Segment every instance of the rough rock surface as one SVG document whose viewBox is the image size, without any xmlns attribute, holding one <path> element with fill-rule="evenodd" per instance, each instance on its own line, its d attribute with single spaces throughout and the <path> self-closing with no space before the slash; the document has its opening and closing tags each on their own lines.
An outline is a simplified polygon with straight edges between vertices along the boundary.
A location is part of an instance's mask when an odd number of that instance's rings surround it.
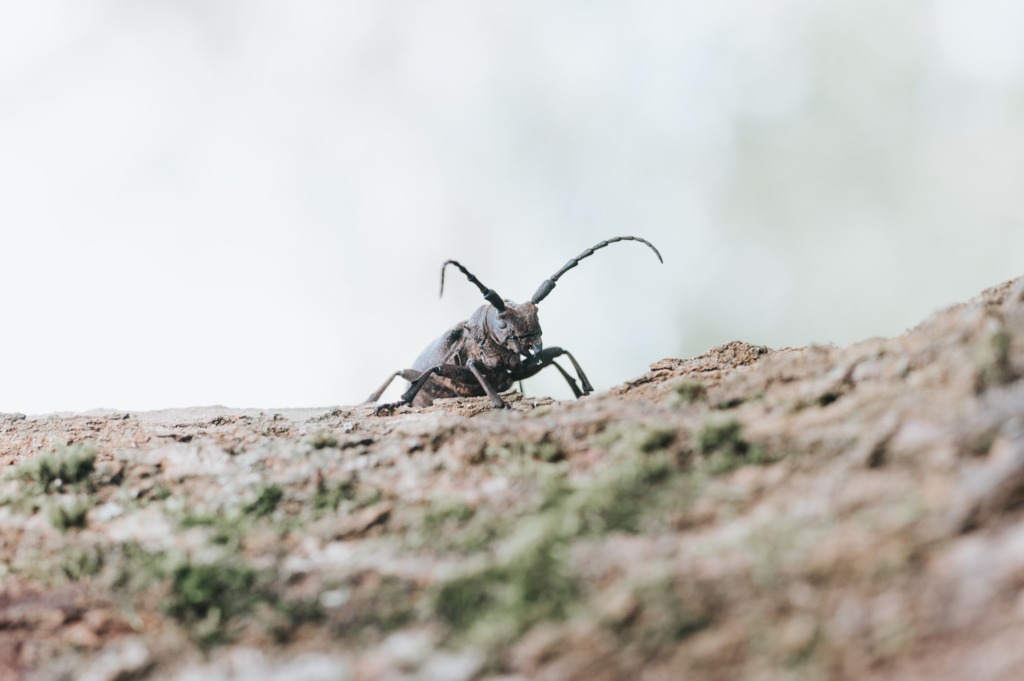
<svg viewBox="0 0 1024 681">
<path fill-rule="evenodd" d="M 662 359 L 644 375 L 609 392 L 569 403 L 509 396 L 513 410 L 496 413 L 484 398 L 451 400 L 378 418 L 366 407 L 270 411 L 207 408 L 135 414 L 0 415 L 0 681 L 19 679 L 589 679 L 1017 679 L 1024 666 L 1024 300 L 1024 278 L 938 313 L 896 339 L 872 339 L 852 346 L 772 350 L 735 341 L 694 359 Z"/>
</svg>

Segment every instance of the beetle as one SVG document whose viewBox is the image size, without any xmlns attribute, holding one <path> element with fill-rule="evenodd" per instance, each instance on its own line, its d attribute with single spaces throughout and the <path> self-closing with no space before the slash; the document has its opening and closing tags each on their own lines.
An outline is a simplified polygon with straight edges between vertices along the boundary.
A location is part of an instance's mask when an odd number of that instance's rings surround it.
<svg viewBox="0 0 1024 681">
<path fill-rule="evenodd" d="M 558 347 L 543 348 L 537 305 L 551 293 L 560 277 L 599 249 L 620 241 L 635 241 L 647 245 L 663 264 L 662 256 L 654 245 L 638 236 L 619 236 L 602 241 L 574 258 L 549 278 L 544 280 L 530 301 L 520 304 L 504 298 L 483 284 L 456 260 L 446 260 L 441 269 L 441 292 L 443 296 L 445 271 L 450 264 L 461 272 L 481 291 L 487 303 L 476 310 L 468 320 L 458 323 L 424 349 L 411 368 L 394 372 L 381 387 L 368 397 L 365 404 L 375 403 L 395 378 L 400 376 L 411 382 L 399 401 L 378 405 L 373 413 L 380 415 L 404 405 L 428 406 L 438 398 L 488 396 L 495 408 L 509 408 L 499 394 L 508 389 L 516 382 L 531 377 L 551 364 L 560 372 L 577 398 L 592 392 L 593 388 L 576 359 L 567 351 Z M 579 384 L 555 359 L 564 356 L 570 361 L 579 379 Z"/>
</svg>

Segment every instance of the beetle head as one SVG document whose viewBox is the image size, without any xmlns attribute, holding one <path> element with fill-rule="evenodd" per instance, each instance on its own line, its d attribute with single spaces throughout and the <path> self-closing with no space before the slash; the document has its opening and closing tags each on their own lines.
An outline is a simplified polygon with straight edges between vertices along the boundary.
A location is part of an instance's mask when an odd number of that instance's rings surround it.
<svg viewBox="0 0 1024 681">
<path fill-rule="evenodd" d="M 536 356 L 543 348 L 541 327 L 539 322 L 537 306 L 532 301 L 519 304 L 504 299 L 504 309 L 500 311 L 492 305 L 487 312 L 487 325 L 490 335 L 502 346 L 518 354 L 528 357 Z"/>
</svg>

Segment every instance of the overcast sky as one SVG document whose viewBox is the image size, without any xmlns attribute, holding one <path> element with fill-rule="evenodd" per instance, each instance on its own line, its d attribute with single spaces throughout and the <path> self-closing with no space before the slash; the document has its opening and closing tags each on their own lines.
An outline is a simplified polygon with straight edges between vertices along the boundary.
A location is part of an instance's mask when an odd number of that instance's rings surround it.
<svg viewBox="0 0 1024 681">
<path fill-rule="evenodd" d="M 424 345 L 483 303 L 475 288 L 455 276 L 438 299 L 440 264 L 454 257 L 505 297 L 521 301 L 568 259 L 606 237 L 632 233 L 655 242 L 666 259 L 662 267 L 640 244 L 615 244 L 568 273 L 540 309 L 546 344 L 570 348 L 600 390 L 636 376 L 661 357 L 698 355 L 713 345 L 735 339 L 777 347 L 854 341 L 901 332 L 935 310 L 1024 271 L 1024 5 L 1013 0 L 630 2 L 350 2 L 35 0 L 0 8 L 0 288 L 2 296 L 0 411 L 41 412 L 109 408 L 133 410 L 211 404 L 265 408 L 357 404 L 393 370 L 410 366 Z M 558 374 L 526 382 L 527 393 L 569 396 Z"/>
</svg>

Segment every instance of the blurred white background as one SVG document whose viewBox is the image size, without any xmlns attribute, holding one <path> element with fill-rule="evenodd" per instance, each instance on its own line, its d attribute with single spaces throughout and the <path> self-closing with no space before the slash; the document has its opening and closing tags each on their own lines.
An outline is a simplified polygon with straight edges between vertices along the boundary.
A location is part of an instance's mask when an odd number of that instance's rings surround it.
<svg viewBox="0 0 1024 681">
<path fill-rule="evenodd" d="M 0 288 L 2 295 L 0 411 L 139 409 L 215 404 L 267 407 L 357 404 L 392 371 L 410 365 L 424 345 L 483 302 L 476 289 L 456 275 L 438 300 L 439 265 L 455 257 L 501 295 L 521 301 L 568 259 L 605 237 L 633 233 L 655 242 L 666 259 L 663 267 L 640 244 L 613 244 L 567 274 L 540 308 L 546 343 L 572 349 L 599 390 L 636 376 L 661 357 L 698 355 L 712 345 L 735 339 L 775 346 L 849 342 L 901 332 L 933 311 L 1024 271 L 1024 4 L 1012 0 L 864 0 L 855 3 L 806 0 L 477 2 L 201 0 L 33 0 L 0 8 Z M 570 395 L 554 371 L 525 383 L 528 394 Z"/>
</svg>

